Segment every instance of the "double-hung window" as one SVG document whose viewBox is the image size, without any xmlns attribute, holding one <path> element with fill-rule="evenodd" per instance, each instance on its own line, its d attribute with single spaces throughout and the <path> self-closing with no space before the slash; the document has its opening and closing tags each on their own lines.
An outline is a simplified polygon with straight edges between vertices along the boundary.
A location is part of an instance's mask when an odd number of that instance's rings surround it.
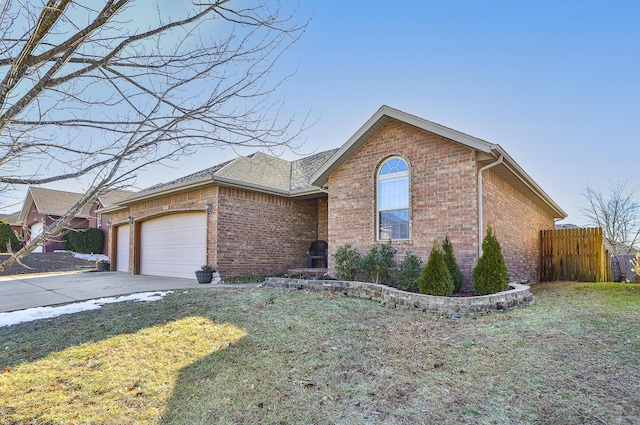
<svg viewBox="0 0 640 425">
<path fill-rule="evenodd" d="M 392 157 L 385 161 L 381 166 L 377 175 L 377 225 L 378 231 L 377 238 L 382 241 L 387 240 L 409 240 L 409 210 L 410 206 L 409 185 L 409 169 L 407 164 L 402 158 L 396 157 Z"/>
</svg>

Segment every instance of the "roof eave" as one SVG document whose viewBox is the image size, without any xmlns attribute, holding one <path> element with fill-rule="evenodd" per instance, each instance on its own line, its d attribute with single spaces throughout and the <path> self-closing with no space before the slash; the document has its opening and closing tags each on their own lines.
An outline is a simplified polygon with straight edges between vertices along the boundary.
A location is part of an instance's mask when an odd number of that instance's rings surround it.
<svg viewBox="0 0 640 425">
<path fill-rule="evenodd" d="M 164 186 L 160 188 L 132 196 L 121 201 L 116 204 L 105 207 L 99 210 L 101 213 L 106 214 L 128 208 L 131 205 L 143 201 L 169 195 L 186 191 L 213 183 L 212 175 L 207 177 L 185 183 L 181 183 L 168 186 Z"/>
<path fill-rule="evenodd" d="M 568 215 L 561 207 L 554 202 L 551 198 L 523 169 L 499 144 L 494 144 L 491 149 L 497 156 L 502 155 L 504 159 L 503 165 L 518 179 L 542 201 L 552 210 L 557 214 L 557 218 L 562 219 L 566 218 Z"/>
<path fill-rule="evenodd" d="M 292 198 L 298 198 L 316 196 L 324 193 L 320 187 L 311 187 L 289 191 L 235 180 L 217 176 L 205 179 L 186 185 L 181 185 L 170 188 L 149 192 L 143 195 L 130 198 L 116 205 L 108 206 L 100 210 L 101 213 L 106 214 L 125 209 L 131 205 L 139 202 L 169 195 L 190 190 L 207 185 L 215 185 L 246 190 L 283 197 Z"/>
<path fill-rule="evenodd" d="M 244 189 L 248 189 L 253 191 L 262 193 L 275 195 L 280 196 L 288 196 L 289 191 L 270 187 L 261 185 L 254 184 L 236 180 L 215 176 L 213 181 L 221 186 L 235 188 Z"/>
</svg>

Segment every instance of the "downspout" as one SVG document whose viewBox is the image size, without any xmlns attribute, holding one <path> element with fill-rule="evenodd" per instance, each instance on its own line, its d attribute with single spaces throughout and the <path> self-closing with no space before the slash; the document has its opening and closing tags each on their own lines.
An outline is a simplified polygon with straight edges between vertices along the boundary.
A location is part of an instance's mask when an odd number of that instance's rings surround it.
<svg viewBox="0 0 640 425">
<path fill-rule="evenodd" d="M 483 224 L 483 178 L 482 180 L 483 172 L 486 170 L 496 166 L 502 163 L 504 158 L 502 153 L 499 158 L 494 162 L 484 166 L 478 170 L 477 185 L 478 183 L 478 260 L 482 254 Z"/>
</svg>

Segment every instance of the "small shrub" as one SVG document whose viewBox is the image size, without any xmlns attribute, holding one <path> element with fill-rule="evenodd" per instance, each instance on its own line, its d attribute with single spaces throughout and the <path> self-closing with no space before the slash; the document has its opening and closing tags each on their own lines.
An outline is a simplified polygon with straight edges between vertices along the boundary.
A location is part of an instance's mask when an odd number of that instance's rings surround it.
<svg viewBox="0 0 640 425">
<path fill-rule="evenodd" d="M 394 266 L 394 257 L 396 252 L 395 248 L 388 244 L 386 244 L 379 246 L 373 246 L 362 260 L 360 265 L 361 269 L 371 283 L 387 283 L 390 275 L 390 271 Z"/>
<path fill-rule="evenodd" d="M 462 288 L 464 279 L 460 268 L 457 262 L 454 254 L 452 245 L 450 239 L 446 235 L 442 248 L 444 253 L 446 265 L 453 280 L 454 289 L 454 293 L 458 293 L 462 291 Z"/>
<path fill-rule="evenodd" d="M 21 244 L 18 239 L 16 235 L 7 222 L 3 220 L 0 224 L 0 252 L 16 252 L 21 248 Z M 10 251 L 7 249 L 10 248 Z"/>
<path fill-rule="evenodd" d="M 436 240 L 433 247 L 426 266 L 421 275 L 419 284 L 421 293 L 439 296 L 450 296 L 453 292 L 453 282 L 445 261 L 445 256 L 440 246 Z"/>
<path fill-rule="evenodd" d="M 100 253 L 103 251 L 104 243 L 104 234 L 101 229 L 91 228 L 79 228 L 75 229 L 70 229 L 64 236 L 62 240 L 63 248 L 73 252 L 90 254 L 93 253 Z"/>
<path fill-rule="evenodd" d="M 351 281 L 355 280 L 355 276 L 360 267 L 361 261 L 361 256 L 349 243 L 338 248 L 333 256 L 336 264 L 335 269 L 337 278 L 343 280 Z"/>
<path fill-rule="evenodd" d="M 411 292 L 420 292 L 419 285 L 419 281 L 422 270 L 422 259 L 413 254 L 406 255 L 397 272 L 396 276 L 397 280 L 396 287 L 401 290 Z"/>
<path fill-rule="evenodd" d="M 507 269 L 502 252 L 501 247 L 491 227 L 488 225 L 487 234 L 482 244 L 483 253 L 472 273 L 475 293 L 478 295 L 486 295 L 507 290 L 509 277 Z"/>
</svg>

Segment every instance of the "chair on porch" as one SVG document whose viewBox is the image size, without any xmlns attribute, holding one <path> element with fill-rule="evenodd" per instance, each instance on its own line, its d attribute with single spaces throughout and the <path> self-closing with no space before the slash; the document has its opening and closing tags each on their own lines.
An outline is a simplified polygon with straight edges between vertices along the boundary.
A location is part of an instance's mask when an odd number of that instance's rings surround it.
<svg viewBox="0 0 640 425">
<path fill-rule="evenodd" d="M 308 265 L 307 263 L 308 268 L 313 268 L 313 260 L 324 260 L 324 268 L 328 267 L 328 243 L 323 240 L 316 240 L 311 243 L 311 245 L 307 251 L 307 257 Z"/>
</svg>

